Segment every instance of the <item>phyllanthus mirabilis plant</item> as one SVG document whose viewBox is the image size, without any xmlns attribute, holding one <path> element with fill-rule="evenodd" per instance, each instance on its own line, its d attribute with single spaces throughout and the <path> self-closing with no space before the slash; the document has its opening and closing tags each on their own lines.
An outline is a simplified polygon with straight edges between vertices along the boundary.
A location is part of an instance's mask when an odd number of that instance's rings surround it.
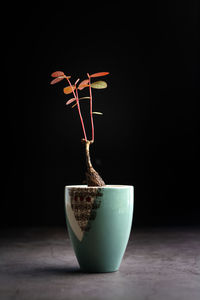
<svg viewBox="0 0 200 300">
<path fill-rule="evenodd" d="M 107 83 L 104 81 L 98 81 L 92 82 L 92 79 L 95 78 L 105 76 L 109 74 L 109 72 L 101 72 L 95 73 L 91 75 L 87 73 L 87 78 L 78 84 L 79 80 L 78 78 L 73 85 L 70 80 L 71 76 L 67 76 L 61 71 L 57 71 L 50 74 L 54 78 L 51 82 L 51 84 L 57 83 L 65 79 L 67 80 L 68 84 L 63 90 L 65 94 L 73 94 L 73 98 L 69 99 L 66 103 L 68 105 L 73 103 L 73 107 L 77 107 L 82 127 L 84 137 L 81 141 L 85 144 L 86 158 L 86 164 L 87 168 L 86 177 L 86 181 L 88 186 L 101 186 L 105 185 L 104 181 L 100 176 L 95 170 L 92 165 L 90 157 L 90 146 L 94 141 L 94 127 L 93 114 L 103 114 L 99 112 L 93 112 L 93 107 L 92 88 L 97 89 L 103 89 L 107 87 Z M 90 109 L 91 131 L 91 140 L 88 140 L 83 119 L 81 112 L 80 104 L 80 100 L 84 99 L 89 99 L 90 105 Z M 79 92 L 85 88 L 89 88 L 89 96 L 83 97 L 79 97 Z"/>
</svg>

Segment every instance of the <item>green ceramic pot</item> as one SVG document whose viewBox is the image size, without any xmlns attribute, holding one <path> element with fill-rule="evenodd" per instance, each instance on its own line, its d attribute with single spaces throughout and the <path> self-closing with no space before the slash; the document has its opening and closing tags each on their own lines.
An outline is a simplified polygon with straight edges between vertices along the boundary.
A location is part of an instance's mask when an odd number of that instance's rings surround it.
<svg viewBox="0 0 200 300">
<path fill-rule="evenodd" d="M 119 185 L 108 185 L 101 187 L 89 187 L 81 185 L 82 186 L 65 186 L 65 207 L 67 224 L 69 236 L 81 269 L 86 272 L 113 272 L 118 270 L 122 260 L 129 238 L 131 229 L 133 213 L 133 186 Z"/>
</svg>

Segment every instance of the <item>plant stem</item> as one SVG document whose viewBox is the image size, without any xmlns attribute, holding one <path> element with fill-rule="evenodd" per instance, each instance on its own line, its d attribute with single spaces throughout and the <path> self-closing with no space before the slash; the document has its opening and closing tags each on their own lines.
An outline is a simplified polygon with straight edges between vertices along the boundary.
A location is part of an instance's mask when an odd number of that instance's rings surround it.
<svg viewBox="0 0 200 300">
<path fill-rule="evenodd" d="M 87 142 L 87 137 L 84 124 L 82 116 L 80 107 L 79 102 L 77 88 L 76 89 L 76 95 L 70 81 L 68 77 L 66 75 L 65 77 L 67 80 L 72 90 L 74 97 L 76 100 L 77 105 L 80 119 L 81 121 L 81 123 L 84 135 L 84 138 Z"/>
<path fill-rule="evenodd" d="M 89 79 L 89 84 L 90 98 L 90 117 L 91 121 L 92 133 L 92 142 L 94 142 L 94 125 L 93 118 L 92 103 L 92 93 L 91 89 L 90 76 L 91 75 L 87 74 Z"/>
<path fill-rule="evenodd" d="M 86 162 L 87 168 L 89 171 L 92 167 L 92 165 L 90 157 L 90 150 L 89 152 L 91 141 L 86 141 L 85 144 L 86 149 L 85 147 L 86 151 Z"/>
<path fill-rule="evenodd" d="M 87 141 L 87 137 L 84 124 L 82 116 L 79 102 L 78 97 L 78 92 L 76 87 L 76 98 L 78 110 L 81 122 L 84 135 L 85 140 Z"/>
<path fill-rule="evenodd" d="M 86 141 L 84 140 L 81 142 L 85 143 L 86 162 L 87 169 L 86 176 L 87 185 L 90 186 L 104 186 L 105 184 L 105 183 L 98 173 L 95 171 L 92 165 L 90 157 L 90 143 L 91 145 L 92 141 Z"/>
</svg>

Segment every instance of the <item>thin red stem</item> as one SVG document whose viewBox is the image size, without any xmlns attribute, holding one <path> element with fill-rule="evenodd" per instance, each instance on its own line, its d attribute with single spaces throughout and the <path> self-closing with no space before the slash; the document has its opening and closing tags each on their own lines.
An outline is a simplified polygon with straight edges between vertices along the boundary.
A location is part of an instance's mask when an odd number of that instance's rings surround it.
<svg viewBox="0 0 200 300">
<path fill-rule="evenodd" d="M 77 105 L 80 119 L 81 121 L 81 123 L 84 135 L 84 138 L 87 142 L 87 138 L 84 124 L 82 116 L 80 107 L 79 102 L 77 88 L 76 89 L 76 93 L 75 95 L 74 88 L 72 86 L 70 81 L 68 77 L 66 75 L 65 77 L 67 80 L 72 90 L 74 97 L 76 100 Z"/>
<path fill-rule="evenodd" d="M 89 74 L 87 74 L 89 79 L 89 84 L 90 98 L 90 117 L 91 121 L 92 135 L 92 141 L 90 142 L 94 142 L 94 127 L 93 116 L 92 101 L 92 94 L 91 87 L 90 78 Z"/>
<path fill-rule="evenodd" d="M 85 142 L 86 140 L 87 142 L 87 138 L 84 124 L 82 116 L 79 102 L 78 97 L 78 92 L 76 87 L 76 100 L 79 114 L 81 122 L 84 135 Z"/>
</svg>

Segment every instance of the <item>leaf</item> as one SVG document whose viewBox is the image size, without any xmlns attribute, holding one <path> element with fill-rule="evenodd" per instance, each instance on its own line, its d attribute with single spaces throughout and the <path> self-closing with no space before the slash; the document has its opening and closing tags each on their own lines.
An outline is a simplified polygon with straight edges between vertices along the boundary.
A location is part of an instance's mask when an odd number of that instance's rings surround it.
<svg viewBox="0 0 200 300">
<path fill-rule="evenodd" d="M 65 87 L 63 90 L 63 91 L 65 94 L 69 94 L 72 93 L 75 88 L 75 85 L 71 86 L 73 87 L 69 86 Z"/>
<path fill-rule="evenodd" d="M 78 104 L 76 103 L 71 107 L 73 108 Z"/>
<path fill-rule="evenodd" d="M 80 79 L 78 78 L 75 83 L 76 86 L 77 84 L 78 83 Z"/>
<path fill-rule="evenodd" d="M 79 84 L 78 89 L 81 90 L 90 85 L 87 84 L 89 83 L 89 79 L 85 79 L 87 80 L 84 80 Z"/>
<path fill-rule="evenodd" d="M 84 96 L 86 97 L 80 97 L 79 100 L 86 99 L 90 99 L 90 97 L 88 96 Z"/>
<path fill-rule="evenodd" d="M 58 82 L 59 82 L 65 78 L 64 76 L 60 76 L 56 78 L 51 81 L 50 84 L 52 84 L 52 85 Z"/>
<path fill-rule="evenodd" d="M 92 114 L 101 115 L 103 115 L 103 113 L 99 112 L 92 112 Z"/>
<path fill-rule="evenodd" d="M 66 103 L 66 105 L 68 105 L 74 102 L 75 100 L 76 102 L 76 98 L 73 98 L 69 99 Z"/>
<path fill-rule="evenodd" d="M 64 76 L 65 74 L 61 71 L 56 71 L 52 73 L 51 76 L 54 77 Z"/>
<path fill-rule="evenodd" d="M 104 76 L 109 74 L 109 72 L 99 72 L 97 73 L 93 73 L 95 74 L 90 75 L 90 77 L 99 77 Z"/>
<path fill-rule="evenodd" d="M 91 87 L 94 88 L 99 89 L 103 89 L 107 87 L 107 83 L 104 81 L 97 81 L 92 83 L 91 82 Z"/>
</svg>

